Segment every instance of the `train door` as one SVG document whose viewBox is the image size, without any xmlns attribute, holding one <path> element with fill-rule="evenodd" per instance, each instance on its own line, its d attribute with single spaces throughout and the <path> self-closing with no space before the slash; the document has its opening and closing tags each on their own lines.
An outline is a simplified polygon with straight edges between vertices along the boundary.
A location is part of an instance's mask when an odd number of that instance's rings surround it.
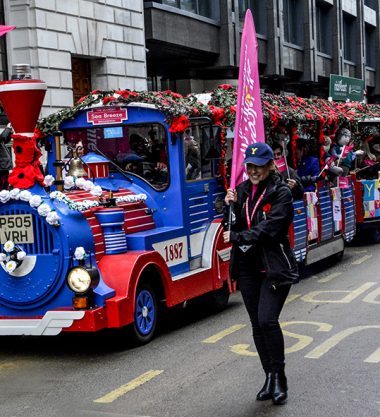
<svg viewBox="0 0 380 417">
<path fill-rule="evenodd" d="M 184 198 L 185 203 L 184 211 L 185 227 L 188 232 L 188 244 L 189 250 L 190 270 L 199 269 L 202 265 L 202 251 L 206 234 L 210 227 L 217 227 L 211 224 L 212 220 L 218 218 L 222 218 L 221 212 L 214 207 L 219 207 L 218 201 L 223 199 L 224 192 L 218 171 L 220 156 L 216 138 L 217 129 L 204 120 L 195 122 L 192 122 L 191 126 L 186 130 L 183 136 L 184 163 L 185 175 Z"/>
</svg>

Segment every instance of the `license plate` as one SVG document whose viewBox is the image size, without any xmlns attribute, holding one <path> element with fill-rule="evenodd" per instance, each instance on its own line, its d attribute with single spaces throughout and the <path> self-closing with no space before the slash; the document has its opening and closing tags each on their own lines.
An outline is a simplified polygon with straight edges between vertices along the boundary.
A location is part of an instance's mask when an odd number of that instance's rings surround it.
<svg viewBox="0 0 380 417">
<path fill-rule="evenodd" d="M 34 243 L 33 223 L 32 214 L 16 214 L 14 215 L 0 215 L 0 243 L 3 244 L 10 240 L 16 243 Z"/>
</svg>

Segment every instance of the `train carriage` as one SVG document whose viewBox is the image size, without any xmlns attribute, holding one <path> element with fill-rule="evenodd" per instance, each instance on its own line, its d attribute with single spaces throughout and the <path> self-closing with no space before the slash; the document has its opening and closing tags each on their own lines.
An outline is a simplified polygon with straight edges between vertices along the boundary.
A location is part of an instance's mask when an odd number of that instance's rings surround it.
<svg viewBox="0 0 380 417">
<path fill-rule="evenodd" d="M 172 92 L 93 92 L 74 107 L 57 113 L 39 122 L 47 157 L 47 176 L 41 179 L 35 143 L 41 135 L 33 131 L 42 100 L 46 85 L 38 80 L 14 80 L 0 84 L 0 99 L 16 131 L 13 144 L 17 163 L 10 178 L 13 189 L 0 191 L 0 335 L 53 335 L 63 331 L 97 331 L 102 329 L 128 327 L 133 338 L 140 343 L 148 342 L 154 335 L 161 307 L 172 307 L 204 294 L 209 294 L 208 301 L 220 308 L 226 305 L 232 288 L 228 272 L 230 249 L 222 240 L 223 197 L 228 180 L 226 167 L 228 158 L 226 128 L 233 125 L 234 101 L 227 101 L 225 106 L 214 100 L 232 88 L 223 86 L 207 106 L 192 96 L 184 98 Z M 304 199 L 294 202 L 294 221 L 289 233 L 299 265 L 312 263 L 332 255 L 341 258 L 345 242 L 353 240 L 356 230 L 356 218 L 364 222 L 369 199 L 376 200 L 379 186 L 360 181 L 353 177 L 342 187 L 332 187 L 323 181 L 318 183 L 315 191 L 305 193 Z M 61 158 L 63 142 L 69 152 Z M 27 164 L 22 158 L 23 152 L 31 157 Z M 137 143 L 145 149 L 145 156 L 139 153 Z"/>
</svg>

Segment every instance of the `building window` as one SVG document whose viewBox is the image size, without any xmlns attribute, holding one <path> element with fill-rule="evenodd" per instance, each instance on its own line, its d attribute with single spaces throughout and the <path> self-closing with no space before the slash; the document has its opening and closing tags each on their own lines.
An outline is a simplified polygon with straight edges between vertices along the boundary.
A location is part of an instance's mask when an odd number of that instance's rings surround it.
<svg viewBox="0 0 380 417">
<path fill-rule="evenodd" d="M 174 7 L 192 13 L 196 14 L 215 20 L 220 20 L 220 5 L 218 0 L 159 0 L 154 2 Z"/>
<path fill-rule="evenodd" d="M 365 62 L 368 67 L 376 68 L 376 50 L 375 45 L 376 41 L 375 36 L 375 28 L 372 26 L 366 24 L 365 29 Z"/>
<path fill-rule="evenodd" d="M 332 41 L 331 43 L 332 35 L 332 28 L 331 7 L 320 4 L 317 4 L 316 9 L 316 16 L 317 38 L 317 47 L 318 51 L 326 54 L 331 55 L 332 53 Z"/>
<path fill-rule="evenodd" d="M 370 8 L 374 10 L 378 9 L 377 8 L 377 5 L 378 1 L 376 0 L 364 0 L 364 4 Z"/>
<path fill-rule="evenodd" d="M 301 46 L 303 46 L 303 10 L 302 1 L 298 0 L 283 0 L 284 31 L 284 36 L 285 42 Z"/>
<path fill-rule="evenodd" d="M 355 49 L 355 18 L 343 12 L 343 29 L 344 51 L 344 59 L 355 63 L 356 58 Z"/>
<path fill-rule="evenodd" d="M 258 0 L 239 0 L 239 18 L 243 24 L 246 11 L 249 9 L 251 9 L 254 20 L 256 32 L 263 35 L 267 35 L 267 11 L 266 2 Z"/>
</svg>

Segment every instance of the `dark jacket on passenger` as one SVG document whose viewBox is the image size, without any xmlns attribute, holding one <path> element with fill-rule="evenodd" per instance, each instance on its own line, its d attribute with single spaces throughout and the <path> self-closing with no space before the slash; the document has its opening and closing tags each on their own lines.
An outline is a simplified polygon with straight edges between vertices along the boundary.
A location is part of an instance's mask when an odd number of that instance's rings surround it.
<svg viewBox="0 0 380 417">
<path fill-rule="evenodd" d="M 299 200 L 303 199 L 304 189 L 301 180 L 294 169 L 290 167 L 288 167 L 289 173 L 289 177 L 287 170 L 286 170 L 281 173 L 280 173 L 286 184 L 287 182 L 286 181 L 288 178 L 296 181 L 296 183 L 295 187 L 291 190 L 292 196 L 294 200 Z"/>
<path fill-rule="evenodd" d="M 263 267 L 271 285 L 291 284 L 298 281 L 297 264 L 288 239 L 288 230 L 293 220 L 294 214 L 293 210 L 292 197 L 289 187 L 284 183 L 278 174 L 270 174 L 267 179 L 259 183 L 258 187 L 253 199 L 251 198 L 252 186 L 250 180 L 242 182 L 237 188 L 237 202 L 233 204 L 236 218 L 231 230 L 230 240 L 233 244 L 230 262 L 230 273 L 233 280 L 237 279 L 239 275 L 239 257 L 245 255 L 238 246 L 251 245 L 253 257 L 248 259 L 260 259 L 262 263 L 253 261 L 252 270 L 259 272 Z M 266 189 L 263 199 L 259 204 L 252 220 L 251 230 L 248 230 L 245 204 L 249 201 L 249 215 L 251 215 L 253 208 L 264 190 Z"/>
</svg>

